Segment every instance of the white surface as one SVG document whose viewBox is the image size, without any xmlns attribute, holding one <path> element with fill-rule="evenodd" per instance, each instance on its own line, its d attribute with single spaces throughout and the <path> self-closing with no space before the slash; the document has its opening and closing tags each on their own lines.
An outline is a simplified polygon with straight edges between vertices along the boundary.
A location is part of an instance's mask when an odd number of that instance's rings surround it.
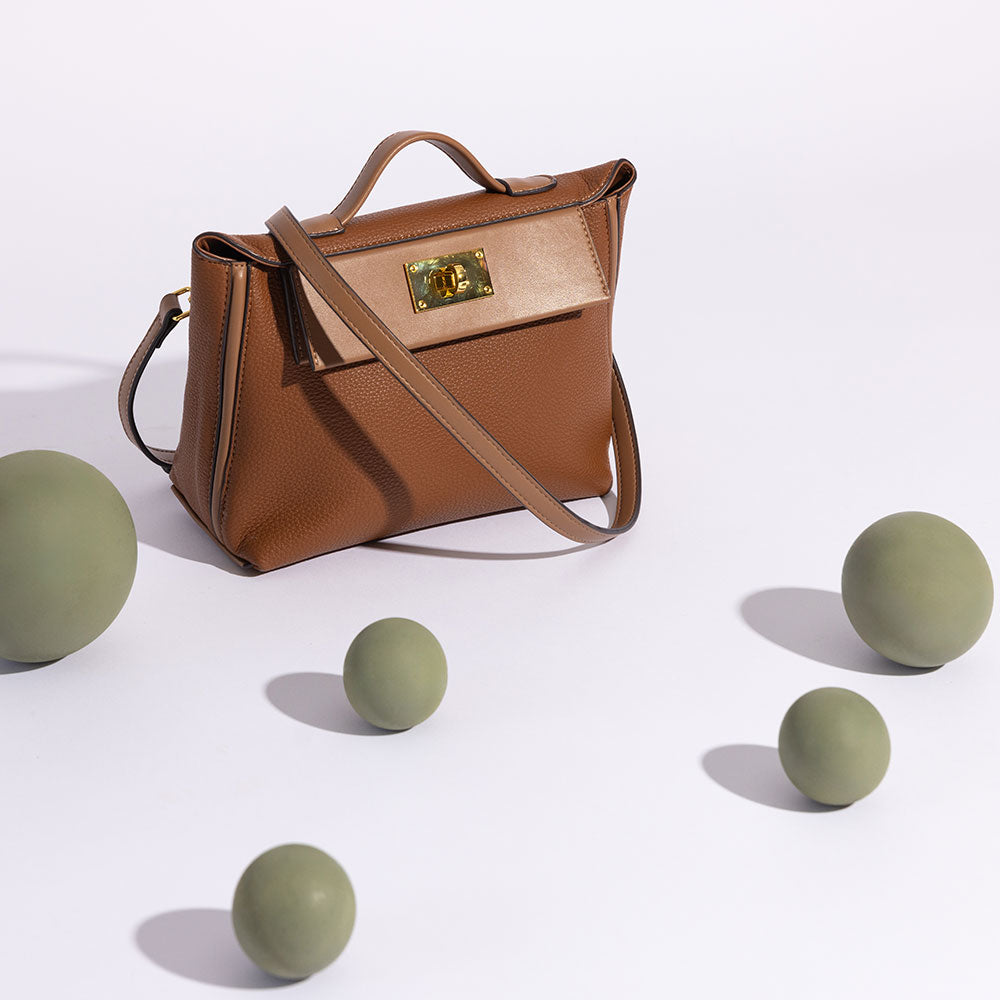
<svg viewBox="0 0 1000 1000">
<path fill-rule="evenodd" d="M 202 3 L 20 5 L 4 22 L 4 121 L 0 451 L 55 447 L 93 461 L 122 488 L 141 539 L 138 580 L 122 616 L 93 647 L 43 669 L 0 672 L 0 994 L 14 998 L 199 998 L 262 985 L 228 937 L 225 909 L 242 868 L 262 849 L 293 839 L 325 847 L 350 871 L 360 903 L 355 936 L 337 965 L 286 994 L 361 998 L 990 997 L 997 991 L 998 625 L 962 660 L 926 675 L 886 674 L 852 635 L 833 598 L 845 549 L 867 523 L 898 508 L 935 510 L 966 528 L 1000 567 L 997 389 L 1000 242 L 997 17 L 993 4 L 916 2 L 492 5 Z M 251 580 L 231 572 L 116 425 L 117 378 L 164 290 L 185 282 L 190 238 L 205 227 L 252 232 L 284 200 L 305 216 L 337 202 L 377 139 L 404 126 L 453 132 L 499 174 L 570 170 L 626 154 L 637 163 L 616 316 L 616 350 L 632 394 L 645 462 L 643 518 L 634 533 L 603 548 L 556 557 L 562 543 L 522 513 L 427 532 L 393 546 L 359 548 Z M 891 728 L 894 761 L 878 793 L 843 812 L 809 812 L 776 771 L 773 748 L 783 710 L 806 689 L 843 684 L 874 700 Z M 275 678 L 338 673 L 346 645 L 363 624 L 388 614 L 416 617 L 437 632 L 450 656 L 450 691 L 431 722 L 402 736 L 362 736 L 330 677 Z M 372 198 L 376 208 L 451 193 L 468 185 L 438 151 L 409 149 Z M 178 337 L 158 355 L 140 410 L 149 439 L 170 445 L 179 413 L 185 346 Z"/>
</svg>

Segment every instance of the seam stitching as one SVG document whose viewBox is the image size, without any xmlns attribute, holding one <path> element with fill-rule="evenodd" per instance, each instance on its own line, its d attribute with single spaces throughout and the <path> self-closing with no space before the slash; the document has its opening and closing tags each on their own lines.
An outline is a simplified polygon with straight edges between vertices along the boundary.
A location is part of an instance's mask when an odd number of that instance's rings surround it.
<svg viewBox="0 0 1000 1000">
<path fill-rule="evenodd" d="M 250 286 L 250 270 L 248 266 L 246 278 L 246 293 L 245 312 L 240 333 L 241 341 L 237 356 L 238 375 L 234 407 L 233 425 L 226 458 L 226 465 L 220 500 L 219 521 L 220 535 L 223 530 L 228 501 L 228 490 L 233 456 L 235 452 L 238 434 L 244 371 L 242 361 L 247 346 L 252 305 L 252 298 Z"/>
<path fill-rule="evenodd" d="M 492 214 L 481 218 L 471 223 L 468 228 L 473 228 L 479 225 L 518 217 L 525 214 L 525 212 L 516 210 L 509 213 Z M 439 226 L 408 233 L 405 239 L 410 239 L 442 231 Z M 545 212 L 580 206 L 578 200 L 571 200 L 567 202 L 545 209 Z M 605 187 L 609 180 L 617 163 L 617 160 L 594 190 L 599 191 Z M 337 253 L 359 248 L 357 247 L 345 247 L 338 249 Z M 320 233 L 315 236 L 309 238 L 320 238 Z M 584 199 L 592 196 L 585 194 Z M 329 235 L 339 235 L 337 232 Z"/>
<path fill-rule="evenodd" d="M 600 282 L 604 294 L 610 297 L 610 291 L 597 255 L 592 235 L 583 212 L 582 208 L 578 207 L 577 211 L 579 220 L 583 229 L 587 245 L 590 251 L 591 259 Z"/>
<path fill-rule="evenodd" d="M 216 423 L 211 460 L 209 470 L 208 493 L 208 524 L 212 521 L 212 505 L 214 488 L 215 470 L 221 421 L 221 406 L 224 395 L 223 386 L 223 367 L 224 349 L 226 338 L 226 326 L 229 318 L 232 289 L 232 281 L 233 265 L 225 266 L 226 284 L 226 292 L 221 312 L 222 316 L 218 338 L 219 344 L 217 363 L 217 371 L 218 399 L 215 406 L 216 414 Z"/>
</svg>

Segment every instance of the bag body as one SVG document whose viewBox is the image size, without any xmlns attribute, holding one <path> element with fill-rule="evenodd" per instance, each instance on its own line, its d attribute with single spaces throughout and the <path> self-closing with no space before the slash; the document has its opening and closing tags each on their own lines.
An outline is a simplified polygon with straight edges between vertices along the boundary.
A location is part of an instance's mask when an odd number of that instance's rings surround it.
<svg viewBox="0 0 1000 1000">
<path fill-rule="evenodd" d="M 625 159 L 555 177 L 495 180 L 458 143 L 435 133 L 399 133 L 381 143 L 344 202 L 332 213 L 299 223 L 286 209 L 271 219 L 267 235 L 201 234 L 192 244 L 189 361 L 180 437 L 175 453 L 144 446 L 131 407 L 138 381 L 154 349 L 183 315 L 175 292 L 168 296 L 125 375 L 120 398 L 126 432 L 149 457 L 164 467 L 188 511 L 236 560 L 265 571 L 341 548 L 442 523 L 528 506 L 557 530 L 585 523 L 562 506 L 566 500 L 602 495 L 613 487 L 608 448 L 616 427 L 626 427 L 628 442 L 614 441 L 619 461 L 619 515 L 614 526 L 580 540 L 598 542 L 632 525 L 639 507 L 638 455 L 630 416 L 611 351 L 611 321 L 624 217 L 636 170 Z M 419 139 L 432 141 L 489 190 L 353 217 L 384 167 L 400 148 Z M 635 469 L 622 489 L 621 453 Z"/>
</svg>

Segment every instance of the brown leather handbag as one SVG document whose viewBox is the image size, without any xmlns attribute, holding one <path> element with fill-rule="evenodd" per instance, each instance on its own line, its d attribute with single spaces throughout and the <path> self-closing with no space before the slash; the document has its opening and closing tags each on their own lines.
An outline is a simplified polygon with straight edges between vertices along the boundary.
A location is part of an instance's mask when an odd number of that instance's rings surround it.
<svg viewBox="0 0 1000 1000">
<path fill-rule="evenodd" d="M 641 501 L 639 457 L 630 408 L 611 349 L 611 319 L 625 212 L 636 171 L 626 159 L 556 176 L 496 179 L 460 143 L 440 133 L 412 131 L 393 134 L 377 146 L 352 188 L 333 212 L 300 222 L 284 207 L 267 221 L 268 235 L 201 234 L 193 243 L 190 288 L 168 294 L 124 375 L 118 402 L 125 432 L 142 453 L 169 473 L 174 491 L 191 514 L 229 554 L 242 563 L 265 571 L 365 541 L 523 506 L 560 534 L 580 543 L 604 542 L 634 525 Z M 189 315 L 189 361 L 179 445 L 175 451 L 148 447 L 136 427 L 133 406 L 137 384 L 153 352 L 182 318 Z M 483 191 L 355 217 L 382 171 L 400 149 L 423 139 L 445 152 Z M 608 440 L 617 464 L 617 509 L 610 527 L 591 524 L 566 507 L 566 500 L 607 494 L 612 487 Z M 178 295 L 190 290 L 191 311 L 184 311 Z"/>
</svg>

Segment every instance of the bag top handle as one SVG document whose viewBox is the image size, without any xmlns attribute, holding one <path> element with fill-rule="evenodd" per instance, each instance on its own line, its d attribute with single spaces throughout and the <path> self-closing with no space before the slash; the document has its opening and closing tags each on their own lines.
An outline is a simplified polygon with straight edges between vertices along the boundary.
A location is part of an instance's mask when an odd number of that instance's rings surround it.
<svg viewBox="0 0 1000 1000">
<path fill-rule="evenodd" d="M 550 190 L 557 184 L 556 178 L 549 175 L 540 175 L 524 178 L 494 178 L 473 154 L 457 140 L 441 133 L 417 130 L 405 130 L 390 135 L 376 146 L 354 183 L 340 203 L 329 213 L 304 220 L 303 227 L 312 237 L 339 234 L 361 209 L 382 173 L 394 157 L 404 148 L 416 142 L 425 141 L 439 149 L 458 165 L 467 176 L 488 191 L 514 197 L 535 194 Z"/>
</svg>

